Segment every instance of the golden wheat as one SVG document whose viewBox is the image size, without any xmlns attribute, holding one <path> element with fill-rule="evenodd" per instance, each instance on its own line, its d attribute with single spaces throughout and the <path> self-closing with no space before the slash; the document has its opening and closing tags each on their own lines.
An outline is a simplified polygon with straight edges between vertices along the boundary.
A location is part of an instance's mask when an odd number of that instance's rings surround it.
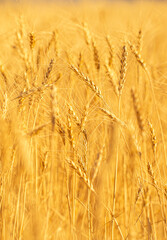
<svg viewBox="0 0 167 240">
<path fill-rule="evenodd" d="M 166 35 L 167 8 L 165 3 L 151 2 L 135 3 L 79 2 L 75 3 L 60 3 L 20 4 L 4 4 L 0 17 L 1 22 L 0 39 L 1 48 L 0 65 L 0 223 L 0 240 L 51 240 L 68 239 L 72 240 L 145 239 L 156 240 L 167 239 L 167 189 L 166 185 L 167 169 L 167 157 L 166 146 L 167 142 L 166 113 L 167 104 L 166 49 L 167 40 Z"/>
</svg>

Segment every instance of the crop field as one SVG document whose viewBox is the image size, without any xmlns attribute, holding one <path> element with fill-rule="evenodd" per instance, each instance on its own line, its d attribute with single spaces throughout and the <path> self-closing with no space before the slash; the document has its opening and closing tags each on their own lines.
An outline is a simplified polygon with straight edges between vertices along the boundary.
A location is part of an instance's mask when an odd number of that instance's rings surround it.
<svg viewBox="0 0 167 240">
<path fill-rule="evenodd" d="M 0 6 L 0 240 L 117 240 L 121 239 L 128 240 L 167 240 L 167 29 L 167 4 L 156 2 L 119 3 L 115 2 L 89 2 L 63 3 L 49 3 L 31 4 L 11 3 Z"/>
</svg>

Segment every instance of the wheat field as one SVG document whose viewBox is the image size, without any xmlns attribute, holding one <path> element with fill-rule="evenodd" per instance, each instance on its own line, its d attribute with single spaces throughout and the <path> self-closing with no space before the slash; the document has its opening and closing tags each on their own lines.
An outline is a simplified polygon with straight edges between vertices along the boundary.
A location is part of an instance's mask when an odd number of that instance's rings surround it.
<svg viewBox="0 0 167 240">
<path fill-rule="evenodd" d="M 0 240 L 60 240 L 64 239 L 75 240 L 115 240 L 119 239 L 134 240 L 138 239 L 159 240 L 167 239 L 167 104 L 167 33 L 166 29 L 167 21 L 167 7 L 166 3 L 150 2 L 125 3 L 93 2 L 64 3 L 19 4 L 21 3 L 1 5 L 0 22 L 0 164 Z"/>
</svg>

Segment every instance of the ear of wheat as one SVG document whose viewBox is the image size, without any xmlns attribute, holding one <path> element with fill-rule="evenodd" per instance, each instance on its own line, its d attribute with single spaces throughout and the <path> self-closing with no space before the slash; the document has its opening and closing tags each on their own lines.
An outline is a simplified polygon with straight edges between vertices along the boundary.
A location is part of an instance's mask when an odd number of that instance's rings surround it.
<svg viewBox="0 0 167 240">
<path fill-rule="evenodd" d="M 104 114 L 105 112 L 106 116 L 108 116 L 111 120 L 112 121 L 117 123 L 124 127 L 127 127 L 125 123 L 115 116 L 114 114 L 107 110 L 103 108 L 99 108 L 99 110 L 101 110 Z"/>
<path fill-rule="evenodd" d="M 71 65 L 70 67 L 80 79 L 84 81 L 89 88 L 94 92 L 95 92 L 95 93 L 99 98 L 103 99 L 103 97 L 100 90 L 99 89 L 92 80 L 91 80 L 76 68 L 75 66 Z"/>
<path fill-rule="evenodd" d="M 141 56 L 137 49 L 135 48 L 133 44 L 132 45 L 130 41 L 128 41 L 128 43 L 132 52 L 136 58 L 136 59 L 139 63 L 144 69 L 145 70 L 147 70 L 147 68 L 146 64 L 144 60 Z"/>
<path fill-rule="evenodd" d="M 144 118 L 142 114 L 141 108 L 138 96 L 135 90 L 136 89 L 131 89 L 131 94 L 133 101 L 134 109 L 136 114 L 138 125 L 143 135 L 145 132 L 145 123 Z"/>
<path fill-rule="evenodd" d="M 29 35 L 29 40 L 30 48 L 33 49 L 35 45 L 35 36 L 33 32 L 32 31 Z"/>
<path fill-rule="evenodd" d="M 74 161 L 67 159 L 66 158 L 67 163 L 74 169 L 84 182 L 91 191 L 95 193 L 94 187 L 93 186 L 90 180 L 87 176 L 78 165 L 74 163 Z"/>
<path fill-rule="evenodd" d="M 114 92 L 116 95 L 117 96 L 119 96 L 119 90 L 116 82 L 115 81 L 116 75 L 112 69 L 110 68 L 108 64 L 105 64 L 106 72 L 108 77 L 109 77 L 111 85 L 112 85 Z"/>
<path fill-rule="evenodd" d="M 127 68 L 127 50 L 126 45 L 124 45 L 122 50 L 121 63 L 120 73 L 119 88 L 118 86 L 119 93 L 121 96 L 122 92 L 124 86 L 126 74 Z"/>
</svg>

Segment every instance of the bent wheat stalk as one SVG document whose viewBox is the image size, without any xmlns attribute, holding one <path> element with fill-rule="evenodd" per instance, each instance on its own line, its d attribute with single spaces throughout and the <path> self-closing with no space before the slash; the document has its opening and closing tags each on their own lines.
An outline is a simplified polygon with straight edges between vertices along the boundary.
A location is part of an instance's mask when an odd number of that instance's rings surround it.
<svg viewBox="0 0 167 240">
<path fill-rule="evenodd" d="M 127 125 L 112 113 L 109 111 L 103 108 L 99 108 L 99 110 L 100 110 L 108 116 L 112 121 L 117 123 L 121 125 L 122 126 L 127 128 Z"/>
<path fill-rule="evenodd" d="M 71 70 L 73 70 L 80 79 L 84 81 L 89 88 L 100 98 L 103 99 L 103 97 L 100 90 L 99 89 L 92 80 L 91 80 L 81 72 L 80 72 L 78 68 L 77 69 L 74 65 L 70 65 Z"/>
<path fill-rule="evenodd" d="M 93 186 L 89 178 L 88 177 L 76 163 L 75 165 L 75 162 L 69 159 L 66 159 L 66 161 L 76 172 L 82 179 L 89 189 L 94 193 L 95 193 L 94 187 Z"/>
</svg>

